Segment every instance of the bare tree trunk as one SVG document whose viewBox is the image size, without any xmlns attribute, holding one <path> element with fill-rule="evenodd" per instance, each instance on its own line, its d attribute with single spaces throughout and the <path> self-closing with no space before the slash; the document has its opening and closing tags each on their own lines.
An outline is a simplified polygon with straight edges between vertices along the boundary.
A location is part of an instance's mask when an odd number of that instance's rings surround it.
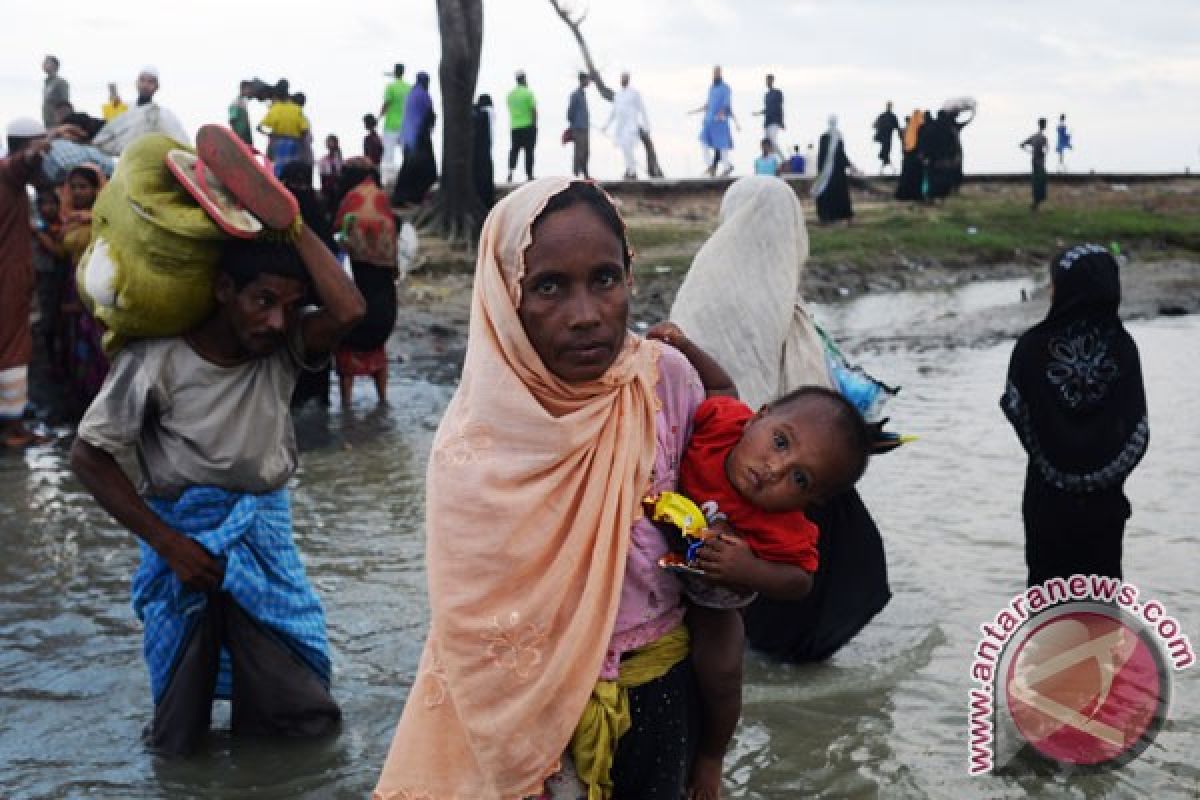
<svg viewBox="0 0 1200 800">
<path fill-rule="evenodd" d="M 615 96 L 614 90 L 606 84 L 596 68 L 589 49 L 581 31 L 581 26 L 586 16 L 586 11 L 573 18 L 570 12 L 563 4 L 562 0 L 547 0 L 557 15 L 569 28 L 579 47 L 590 79 L 603 99 L 611 103 Z M 639 133 L 646 152 L 647 160 L 647 172 L 652 177 L 663 177 L 663 173 L 659 164 L 654 146 L 648 131 L 641 129 Z"/>
<path fill-rule="evenodd" d="M 485 212 L 476 190 L 473 167 L 474 143 L 473 103 L 479 70 L 483 33 L 482 0 L 437 0 L 438 17 L 442 51 L 439 73 L 442 94 L 443 128 L 442 169 L 439 188 L 430 207 L 418 217 L 421 226 L 443 235 L 452 242 L 466 241 L 470 246 L 482 223 Z"/>
</svg>

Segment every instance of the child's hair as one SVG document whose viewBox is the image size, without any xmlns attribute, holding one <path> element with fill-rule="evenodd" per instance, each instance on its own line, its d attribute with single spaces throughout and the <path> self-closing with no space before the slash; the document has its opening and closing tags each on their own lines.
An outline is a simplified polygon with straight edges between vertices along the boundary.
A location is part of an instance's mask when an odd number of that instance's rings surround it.
<svg viewBox="0 0 1200 800">
<path fill-rule="evenodd" d="M 859 410 L 838 391 L 820 386 L 803 386 L 787 393 L 768 405 L 772 411 L 804 401 L 820 403 L 830 414 L 833 427 L 844 445 L 850 467 L 843 480 L 833 487 L 829 495 L 837 494 L 854 486 L 865 472 L 871 450 L 871 436 L 868 426 Z"/>
<path fill-rule="evenodd" d="M 374 129 L 377 125 L 377 118 L 373 114 L 367 113 L 369 114 L 364 115 L 363 120 L 364 127 L 368 129 Z"/>
<path fill-rule="evenodd" d="M 82 178 L 94 188 L 98 189 L 100 184 L 99 176 L 95 170 L 86 166 L 77 166 L 69 171 L 67 178 L 68 183 L 73 178 L 78 177 Z"/>
<path fill-rule="evenodd" d="M 218 265 L 219 271 L 229 276 L 238 292 L 263 274 L 269 274 L 301 281 L 307 285 L 311 282 L 311 278 L 296 248 L 289 244 L 260 239 L 250 240 L 231 239 L 224 245 Z"/>
</svg>

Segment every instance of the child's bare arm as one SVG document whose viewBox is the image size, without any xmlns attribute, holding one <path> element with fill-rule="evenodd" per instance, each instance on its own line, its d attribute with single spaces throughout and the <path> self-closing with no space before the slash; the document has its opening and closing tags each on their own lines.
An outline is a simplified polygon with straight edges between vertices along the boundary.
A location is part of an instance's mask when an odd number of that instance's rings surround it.
<svg viewBox="0 0 1200 800">
<path fill-rule="evenodd" d="M 706 397 L 721 396 L 738 397 L 737 389 L 729 375 L 719 363 L 686 336 L 680 328 L 671 322 L 664 322 L 651 327 L 646 334 L 647 338 L 659 340 L 676 348 L 684 355 L 696 370 L 706 391 Z"/>
<path fill-rule="evenodd" d="M 741 586 L 776 599 L 793 600 L 802 599 L 812 589 L 812 575 L 802 568 L 792 565 L 758 559 L 743 538 L 723 532 L 701 546 L 696 557 L 697 564 L 709 578 L 719 582 Z"/>
</svg>

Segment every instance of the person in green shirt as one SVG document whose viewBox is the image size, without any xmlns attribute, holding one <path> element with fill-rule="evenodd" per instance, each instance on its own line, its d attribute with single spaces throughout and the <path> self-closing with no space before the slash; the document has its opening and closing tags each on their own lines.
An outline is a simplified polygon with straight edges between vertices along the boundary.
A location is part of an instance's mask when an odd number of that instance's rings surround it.
<svg viewBox="0 0 1200 800">
<path fill-rule="evenodd" d="M 394 80 L 386 87 L 383 102 L 379 116 L 383 122 L 383 131 L 382 135 L 384 150 L 382 165 L 386 167 L 393 164 L 394 155 L 400 148 L 405 106 L 412 85 L 403 80 L 405 68 L 403 64 L 396 63 L 393 72 Z"/>
<path fill-rule="evenodd" d="M 228 109 L 229 126 L 241 140 L 249 146 L 253 147 L 253 136 L 248 111 L 248 100 L 253 97 L 254 88 L 251 81 L 241 81 L 239 93 L 231 103 Z"/>
<path fill-rule="evenodd" d="M 519 152 L 523 149 L 525 154 L 524 160 L 527 179 L 533 181 L 534 148 L 536 143 L 537 125 L 537 113 L 535 97 L 527 85 L 525 72 L 519 69 L 515 75 L 517 84 L 507 96 L 507 103 L 510 119 L 511 141 L 508 163 L 508 183 L 512 182 Z"/>
</svg>

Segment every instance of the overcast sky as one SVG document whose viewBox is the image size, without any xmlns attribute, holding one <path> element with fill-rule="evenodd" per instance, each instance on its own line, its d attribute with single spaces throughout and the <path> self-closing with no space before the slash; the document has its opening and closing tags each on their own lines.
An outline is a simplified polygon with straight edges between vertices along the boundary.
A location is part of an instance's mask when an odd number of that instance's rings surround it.
<svg viewBox="0 0 1200 800">
<path fill-rule="evenodd" d="M 778 0 L 594 0 L 583 28 L 603 73 L 614 84 L 621 68 L 628 68 L 644 95 L 664 167 L 670 177 L 699 174 L 698 118 L 685 112 L 703 102 L 714 63 L 723 65 L 743 130 L 735 135 L 737 172 L 750 172 L 762 125 L 750 112 L 761 107 L 764 73 L 772 71 L 785 95 L 786 143 L 803 145 L 816 140 L 831 112 L 839 115 L 850 159 L 869 172 L 878 168 L 869 125 L 888 98 L 901 118 L 915 106 L 936 108 L 949 96 L 973 95 L 979 103 L 979 117 L 963 134 L 967 171 L 1022 171 L 1029 161 L 1016 144 L 1032 132 L 1037 117 L 1065 113 L 1077 147 L 1068 164 L 1076 170 L 1165 171 L 1200 168 L 1200 2 L 1193 0 L 1098 1 L 978 0 L 842 0 L 786 2 Z M 143 64 L 154 64 L 162 74 L 159 98 L 190 127 L 221 120 L 241 77 L 286 78 L 309 97 L 308 110 L 320 142 L 327 132 L 340 134 L 346 153 L 361 152 L 361 114 L 378 110 L 387 72 L 395 61 L 432 73 L 436 95 L 439 42 L 434 0 L 357 0 L 353 2 L 254 2 L 223 0 L 178 4 L 149 0 L 14 2 L 0 34 L 0 117 L 39 116 L 43 54 L 59 55 L 76 107 L 98 115 L 109 81 L 117 81 L 127 102 L 134 101 L 134 77 Z M 559 145 L 567 99 L 581 62 L 575 43 L 545 0 L 485 0 L 485 29 L 479 90 L 491 93 L 500 107 L 495 134 L 497 177 L 503 179 L 508 137 L 503 101 L 517 67 L 525 68 L 539 104 L 538 174 L 561 173 L 569 168 L 569 150 Z M 593 174 L 616 178 L 622 167 L 616 147 L 594 133 Z M 590 100 L 594 125 L 605 121 L 609 106 L 593 93 Z M 255 122 L 264 108 L 252 105 Z"/>
</svg>

